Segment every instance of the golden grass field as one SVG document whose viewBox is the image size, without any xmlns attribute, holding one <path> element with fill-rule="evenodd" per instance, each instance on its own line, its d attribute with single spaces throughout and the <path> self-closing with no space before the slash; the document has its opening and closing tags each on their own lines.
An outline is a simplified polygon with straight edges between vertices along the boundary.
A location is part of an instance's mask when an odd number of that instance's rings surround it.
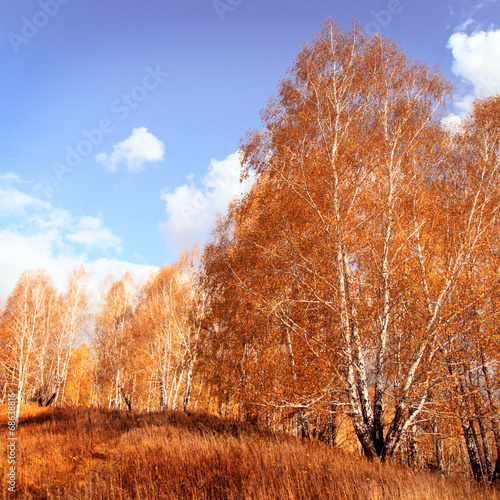
<svg viewBox="0 0 500 500">
<path fill-rule="evenodd" d="M 459 476 L 444 478 L 434 472 L 416 472 L 398 465 L 374 463 L 354 454 L 334 449 L 324 444 L 265 431 L 248 424 L 199 413 L 189 415 L 179 412 L 148 413 L 138 414 L 121 411 L 108 411 L 86 408 L 65 409 L 26 407 L 21 412 L 16 453 L 16 495 L 9 492 L 6 485 L 7 456 L 5 445 L 0 458 L 3 476 L 2 498 L 41 499 L 173 499 L 281 499 L 385 499 L 444 499 L 500 499 L 500 492 Z M 6 406 L 1 408 L 2 427 L 6 438 Z"/>
</svg>

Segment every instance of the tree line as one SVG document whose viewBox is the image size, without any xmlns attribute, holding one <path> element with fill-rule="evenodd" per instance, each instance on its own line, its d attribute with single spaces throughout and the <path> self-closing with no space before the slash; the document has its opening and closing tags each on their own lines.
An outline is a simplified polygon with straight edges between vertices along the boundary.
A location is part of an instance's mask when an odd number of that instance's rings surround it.
<svg viewBox="0 0 500 500">
<path fill-rule="evenodd" d="M 249 192 L 231 203 L 227 214 L 219 218 L 203 251 L 189 251 L 175 263 L 154 272 L 146 283 L 137 288 L 129 275 L 109 281 L 98 307 L 89 312 L 83 269 L 71 274 L 66 292 L 59 295 L 44 272 L 25 272 L 7 301 L 1 317 L 2 397 L 15 390 L 20 402 L 37 400 L 41 404 L 80 403 L 133 410 L 202 410 L 253 421 L 290 433 L 356 448 L 371 459 L 399 459 L 414 467 L 429 466 L 444 472 L 467 467 L 476 480 L 496 481 L 500 473 L 499 364 L 500 95 L 476 100 L 458 127 L 443 126 L 454 88 L 436 69 L 408 59 L 400 46 L 381 35 L 368 36 L 358 24 L 345 32 L 329 19 L 318 34 L 305 45 L 262 114 L 264 129 L 249 132 L 241 144 L 242 165 L 257 178 Z M 86 328 L 90 347 L 84 352 L 77 341 Z"/>
</svg>

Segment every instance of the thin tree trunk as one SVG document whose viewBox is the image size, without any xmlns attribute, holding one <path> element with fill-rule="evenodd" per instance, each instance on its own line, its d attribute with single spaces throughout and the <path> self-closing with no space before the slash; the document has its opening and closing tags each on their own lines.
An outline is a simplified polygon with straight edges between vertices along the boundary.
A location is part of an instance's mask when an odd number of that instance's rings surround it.
<svg viewBox="0 0 500 500">
<path fill-rule="evenodd" d="M 197 396 L 194 404 L 193 411 L 197 411 L 196 410 L 200 396 L 202 391 L 204 379 L 204 378 L 203 374 L 200 381 L 200 384 Z"/>
<path fill-rule="evenodd" d="M 176 386 L 175 392 L 173 398 L 171 406 L 174 411 L 177 407 L 177 402 L 178 394 L 180 387 L 181 384 L 184 377 L 184 372 L 182 371 L 179 376 Z"/>
<path fill-rule="evenodd" d="M 470 418 L 469 421 L 470 426 L 472 435 L 479 460 L 479 462 L 481 466 L 482 478 L 486 480 L 486 465 L 479 440 L 478 437 L 474 423 L 474 420 Z"/>
<path fill-rule="evenodd" d="M 184 412 L 188 412 L 189 411 L 189 407 L 192 389 L 193 383 L 193 374 L 194 364 L 195 358 L 190 364 L 187 372 L 186 379 L 186 385 L 184 397 L 183 406 Z"/>
<path fill-rule="evenodd" d="M 443 445 L 442 441 L 439 436 L 439 429 L 438 425 L 435 420 L 433 423 L 433 429 L 435 445 L 435 451 L 437 464 L 439 472 L 443 475 L 446 473 L 444 464 L 443 451 Z"/>
<path fill-rule="evenodd" d="M 209 411 L 211 401 L 212 391 L 212 384 L 210 384 L 210 387 L 208 396 L 207 400 L 206 413 L 210 412 Z"/>
<path fill-rule="evenodd" d="M 414 423 L 408 436 L 408 465 L 415 471 L 418 467 L 418 455 L 417 432 L 417 427 Z"/>
<path fill-rule="evenodd" d="M 301 409 L 297 414 L 299 435 L 303 438 L 309 439 L 310 437 L 309 426 L 309 421 L 307 412 L 305 410 Z"/>
<path fill-rule="evenodd" d="M 493 475 L 493 471 L 491 457 L 487 435 L 487 431 L 483 417 L 478 417 L 478 422 L 480 431 L 483 453 L 485 469 L 485 474 L 488 478 L 491 482 Z"/>
<path fill-rule="evenodd" d="M 481 463 L 476 446 L 474 436 L 474 431 L 468 418 L 462 416 L 462 425 L 463 431 L 472 472 L 476 481 L 480 482 L 483 478 Z"/>
</svg>

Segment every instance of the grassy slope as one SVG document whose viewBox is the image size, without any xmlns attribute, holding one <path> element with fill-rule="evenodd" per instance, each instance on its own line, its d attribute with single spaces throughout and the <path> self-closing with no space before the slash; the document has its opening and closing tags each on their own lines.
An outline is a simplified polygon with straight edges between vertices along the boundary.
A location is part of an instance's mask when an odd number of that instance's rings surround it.
<svg viewBox="0 0 500 500">
<path fill-rule="evenodd" d="M 335 450 L 325 445 L 261 431 L 249 425 L 200 414 L 187 415 L 176 412 L 143 414 L 87 409 L 40 409 L 28 408 L 23 411 L 18 435 L 18 498 L 111 499 L 320 499 L 474 499 L 500 499 L 499 492 L 477 486 L 460 478 L 442 478 L 435 473 L 413 472 L 400 466 L 371 463 L 357 456 Z M 1 448 L 0 465 L 5 479 L 6 462 L 5 447 Z M 2 428 L 5 429 L 5 408 L 1 408 Z M 9 498 L 7 488 L 2 486 L 2 498 Z"/>
</svg>

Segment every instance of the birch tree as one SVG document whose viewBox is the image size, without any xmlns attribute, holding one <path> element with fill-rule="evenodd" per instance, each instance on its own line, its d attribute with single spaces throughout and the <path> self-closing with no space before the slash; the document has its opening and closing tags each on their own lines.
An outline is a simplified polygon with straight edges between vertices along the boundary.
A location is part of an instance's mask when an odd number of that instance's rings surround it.
<svg viewBox="0 0 500 500">
<path fill-rule="evenodd" d="M 201 316 L 203 312 L 203 301 L 197 296 L 194 286 L 195 273 L 194 264 L 195 253 L 185 253 L 177 262 L 157 270 L 143 288 L 139 299 L 134 330 L 134 345 L 143 371 L 148 379 L 157 388 L 152 392 L 158 395 L 158 409 L 175 408 L 180 395 L 183 390 L 183 408 L 188 411 L 192 391 Z"/>
<path fill-rule="evenodd" d="M 441 127 L 441 117 L 453 89 L 437 70 L 409 60 L 398 45 L 378 35 L 369 38 L 358 25 L 345 33 L 329 20 L 319 34 L 302 48 L 295 63 L 262 114 L 266 130 L 249 133 L 242 145 L 243 163 L 257 174 L 257 183 L 245 199 L 234 204 L 226 224 L 232 234 L 221 253 L 228 261 L 234 287 L 252 298 L 254 319 L 263 313 L 281 324 L 292 368 L 297 359 L 308 360 L 303 366 L 331 366 L 338 354 L 343 358 L 340 375 L 350 419 L 366 457 L 386 459 L 394 456 L 429 402 L 436 368 L 450 339 L 447 325 L 470 315 L 485 288 L 474 286 L 468 301 L 460 300 L 471 278 L 465 271 L 481 258 L 486 244 L 496 237 L 498 202 L 498 164 L 477 159 L 469 135 L 460 141 Z M 326 386 L 320 378 L 315 387 L 316 371 L 311 368 L 307 384 L 313 397 Z M 239 260 L 246 265 L 230 267 Z"/>
<path fill-rule="evenodd" d="M 128 272 L 121 279 L 114 281 L 110 277 L 108 286 L 103 295 L 102 303 L 95 319 L 95 330 L 93 338 L 93 343 L 96 359 L 94 377 L 94 401 L 99 405 L 106 405 L 111 408 L 123 408 L 123 401 L 131 408 L 130 398 L 133 387 L 133 371 L 132 367 L 135 360 L 131 347 L 131 331 L 134 319 L 135 297 L 136 291 L 132 278 Z"/>
<path fill-rule="evenodd" d="M 55 386 L 56 396 L 61 407 L 64 404 L 66 384 L 71 356 L 80 343 L 89 319 L 88 313 L 89 299 L 87 289 L 89 275 L 81 265 L 73 270 L 68 278 L 66 293 L 60 297 L 60 322 L 57 335 L 55 340 L 57 353 L 56 366 L 56 382 Z"/>
<path fill-rule="evenodd" d="M 1 318 L 4 335 L 4 357 L 2 362 L 9 390 L 16 394 L 16 422 L 19 417 L 20 405 L 26 401 L 27 391 L 31 389 L 31 395 L 40 387 L 42 376 L 39 370 L 44 369 L 42 356 L 46 349 L 47 341 L 46 337 L 51 331 L 46 329 L 48 316 L 50 312 L 47 307 L 51 304 L 54 293 L 54 287 L 44 271 L 39 270 L 35 272 L 29 271 L 23 272 L 12 292 L 8 298 Z"/>
</svg>

